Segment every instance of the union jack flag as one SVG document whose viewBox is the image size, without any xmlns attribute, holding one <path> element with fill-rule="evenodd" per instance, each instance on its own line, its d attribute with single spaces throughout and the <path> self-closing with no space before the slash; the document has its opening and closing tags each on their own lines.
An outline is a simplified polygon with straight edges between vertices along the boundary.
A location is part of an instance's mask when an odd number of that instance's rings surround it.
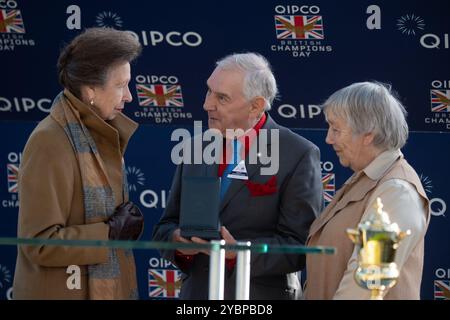
<svg viewBox="0 0 450 320">
<path fill-rule="evenodd" d="M 437 300 L 450 300 L 450 280 L 435 280 L 434 283 L 434 299 Z"/>
<path fill-rule="evenodd" d="M 18 191 L 18 177 L 19 169 L 18 164 L 7 164 L 7 176 L 8 188 L 8 192 L 13 193 L 17 193 Z"/>
<path fill-rule="evenodd" d="M 450 112 L 450 90 L 431 90 L 431 111 L 434 112 Z"/>
<path fill-rule="evenodd" d="M 154 84 L 150 85 L 136 84 L 137 93 L 139 100 L 139 106 L 170 106 L 183 107 L 183 101 L 181 89 L 181 85 L 168 85 Z"/>
<path fill-rule="evenodd" d="M 25 30 L 20 10 L 0 10 L 0 33 L 25 33 Z"/>
<path fill-rule="evenodd" d="M 335 193 L 335 174 L 331 173 L 322 173 L 322 174 L 323 196 L 326 204 L 327 204 L 332 201 L 333 198 Z"/>
<path fill-rule="evenodd" d="M 163 269 L 149 269 L 148 272 L 149 297 L 154 298 L 178 298 L 181 286 L 181 272 L 177 270 Z"/>
<path fill-rule="evenodd" d="M 275 15 L 275 24 L 277 39 L 324 39 L 322 16 L 312 15 L 301 16 L 293 15 Z"/>
</svg>

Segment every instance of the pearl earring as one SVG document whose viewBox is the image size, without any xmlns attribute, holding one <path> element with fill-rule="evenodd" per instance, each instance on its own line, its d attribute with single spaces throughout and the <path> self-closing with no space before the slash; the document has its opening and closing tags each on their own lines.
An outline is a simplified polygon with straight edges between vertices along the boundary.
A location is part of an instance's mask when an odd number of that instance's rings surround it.
<svg viewBox="0 0 450 320">
<path fill-rule="evenodd" d="M 94 104 L 94 102 L 92 98 L 90 101 L 90 105 L 93 106 Z"/>
</svg>

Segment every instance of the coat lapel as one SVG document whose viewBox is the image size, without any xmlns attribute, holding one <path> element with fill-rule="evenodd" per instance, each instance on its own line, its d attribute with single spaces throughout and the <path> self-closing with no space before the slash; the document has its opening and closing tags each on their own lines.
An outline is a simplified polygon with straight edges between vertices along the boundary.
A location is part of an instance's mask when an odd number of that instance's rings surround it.
<svg viewBox="0 0 450 320">
<path fill-rule="evenodd" d="M 310 231 L 309 238 L 311 238 L 314 234 L 325 226 L 327 222 L 331 219 L 341 210 L 346 207 L 352 202 L 356 202 L 361 200 L 378 184 L 378 180 L 372 180 L 364 174 L 355 180 L 357 181 L 350 182 L 342 187 L 336 194 L 333 200 L 319 217 L 312 225 Z"/>
</svg>

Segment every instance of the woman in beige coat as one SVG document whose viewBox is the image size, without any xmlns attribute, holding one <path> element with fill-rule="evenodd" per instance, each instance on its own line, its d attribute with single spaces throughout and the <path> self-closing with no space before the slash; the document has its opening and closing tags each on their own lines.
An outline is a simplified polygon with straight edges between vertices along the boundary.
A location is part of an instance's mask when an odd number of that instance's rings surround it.
<svg viewBox="0 0 450 320">
<path fill-rule="evenodd" d="M 55 99 L 49 116 L 42 120 L 31 134 L 25 147 L 19 175 L 19 197 L 20 203 L 18 229 L 18 238 L 33 238 L 73 240 L 137 240 L 143 230 L 143 216 L 137 207 L 129 201 L 124 170 L 123 156 L 129 139 L 137 127 L 136 123 L 121 113 L 125 103 L 132 101 L 128 85 L 130 78 L 130 62 L 140 54 L 141 44 L 127 32 L 103 28 L 92 28 L 77 36 L 62 52 L 58 61 L 59 81 L 65 89 Z M 13 288 L 14 299 L 137 299 L 137 288 L 134 259 L 131 251 L 102 247 L 86 247 L 35 245 L 33 246 L 19 246 Z M 80 281 L 70 281 L 70 273 L 80 271 Z"/>
<path fill-rule="evenodd" d="M 424 237 L 428 226 L 430 215 L 427 197 L 417 174 L 404 158 L 400 150 L 406 142 L 408 135 L 408 128 L 405 118 L 406 110 L 385 85 L 372 82 L 354 83 L 334 93 L 324 104 L 324 113 L 329 126 L 326 142 L 333 147 L 342 165 L 353 170 L 354 174 L 336 194 L 333 200 L 311 226 L 308 238 L 308 246 L 332 246 L 337 248 L 336 254 L 331 256 L 319 255 L 307 255 L 307 282 L 305 295 L 307 299 L 369 299 L 370 291 L 359 288 L 354 279 L 354 273 L 357 267 L 357 250 L 346 234 L 346 228 L 356 228 L 361 221 L 365 221 L 375 209 L 376 199 L 380 197 L 384 205 L 383 210 L 389 213 L 391 221 L 397 223 L 401 230 L 411 230 L 411 234 L 400 243 L 396 256 L 396 261 L 400 274 L 397 285 L 386 291 L 385 299 L 419 299 L 423 265 L 424 247 Z"/>
</svg>

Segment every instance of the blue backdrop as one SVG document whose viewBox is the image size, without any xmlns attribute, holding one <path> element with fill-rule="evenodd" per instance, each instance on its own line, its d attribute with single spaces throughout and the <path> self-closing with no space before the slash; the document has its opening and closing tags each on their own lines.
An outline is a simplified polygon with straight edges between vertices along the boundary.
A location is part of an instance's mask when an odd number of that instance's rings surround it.
<svg viewBox="0 0 450 320">
<path fill-rule="evenodd" d="M 445 187 L 450 171 L 446 165 L 450 160 L 449 146 L 450 120 L 450 27 L 448 17 L 450 2 L 445 0 L 415 1 L 297 1 L 221 1 L 196 2 L 88 1 L 35 1 L 1 0 L 0 5 L 0 62 L 2 75 L 0 85 L 0 236 L 15 236 L 17 224 L 17 175 L 24 144 L 37 122 L 47 115 L 53 98 L 61 89 L 57 83 L 56 64 L 60 49 L 85 27 L 106 26 L 133 32 L 144 47 L 143 54 L 133 66 L 130 87 L 134 100 L 126 106 L 125 114 L 142 124 L 129 144 L 126 159 L 131 198 L 143 209 L 146 221 L 144 240 L 149 240 L 152 228 L 164 210 L 174 169 L 170 159 L 172 130 L 181 127 L 191 129 L 194 120 L 206 122 L 206 115 L 202 108 L 206 81 L 213 69 L 215 60 L 233 52 L 257 51 L 267 57 L 272 65 L 279 84 L 280 94 L 270 113 L 275 120 L 316 143 L 321 149 L 325 200 L 329 201 L 351 172 L 340 166 L 333 150 L 324 142 L 326 125 L 318 105 L 333 92 L 353 82 L 375 80 L 391 83 L 409 112 L 408 121 L 412 132 L 404 151 L 406 157 L 421 176 L 431 202 L 432 218 L 427 236 L 422 293 L 424 299 L 444 299 L 446 294 L 436 285 L 437 281 L 450 289 L 450 224 L 446 213 L 450 195 Z M 178 292 L 155 284 L 152 277 L 159 275 L 168 283 L 176 281 L 179 274 L 168 262 L 161 260 L 156 252 L 136 250 L 140 299 L 176 298 Z M 10 298 L 16 252 L 15 247 L 0 246 L 0 299 Z M 312 23 L 312 31 L 294 32 L 284 25 L 290 24 L 298 27 L 306 23 Z M 176 90 L 177 97 L 152 99 L 145 92 L 162 95 L 169 90 Z"/>
</svg>

